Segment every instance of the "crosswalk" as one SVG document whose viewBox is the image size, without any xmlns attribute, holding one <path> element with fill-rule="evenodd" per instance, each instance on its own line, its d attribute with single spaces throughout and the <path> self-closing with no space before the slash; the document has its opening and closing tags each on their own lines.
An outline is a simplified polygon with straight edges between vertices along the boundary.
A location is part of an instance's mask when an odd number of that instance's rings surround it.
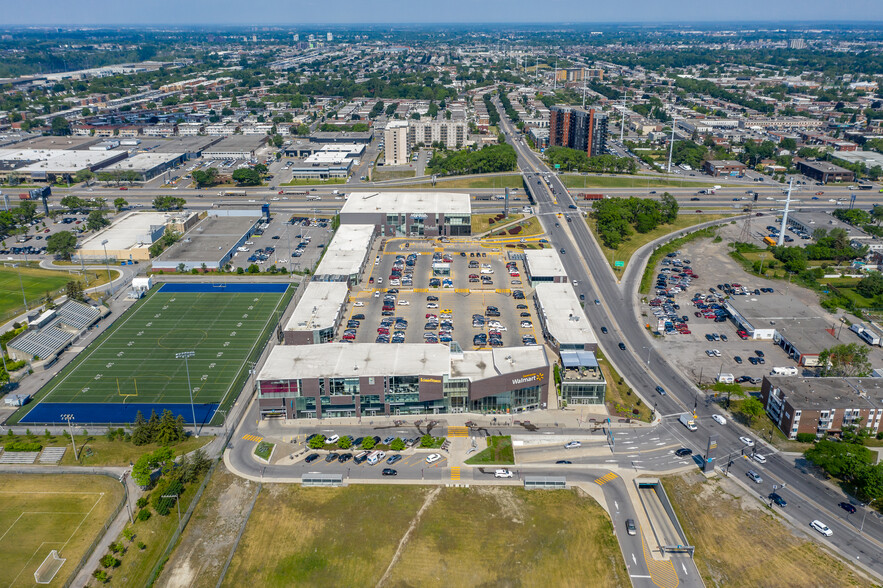
<svg viewBox="0 0 883 588">
<path fill-rule="evenodd" d="M 452 466 L 454 467 L 451 467 L 450 475 L 450 479 L 453 481 L 459 481 L 461 478 L 461 468 L 456 466 Z"/>
<path fill-rule="evenodd" d="M 258 443 L 262 441 L 263 437 L 255 435 L 249 434 L 245 434 L 247 435 L 243 435 L 242 439 L 249 441 L 252 441 Z"/>
<path fill-rule="evenodd" d="M 468 427 L 462 426 L 449 426 L 447 432 L 447 438 L 467 438 L 469 433 Z"/>
<path fill-rule="evenodd" d="M 608 472 L 607 474 L 594 480 L 598 485 L 602 485 L 615 479 L 619 476 L 613 472 Z"/>
</svg>

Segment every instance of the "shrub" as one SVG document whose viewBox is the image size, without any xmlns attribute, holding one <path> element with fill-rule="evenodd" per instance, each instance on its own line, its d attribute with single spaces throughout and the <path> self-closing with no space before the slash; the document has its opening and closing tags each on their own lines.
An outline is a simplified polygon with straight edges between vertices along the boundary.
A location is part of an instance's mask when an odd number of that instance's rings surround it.
<svg viewBox="0 0 883 588">
<path fill-rule="evenodd" d="M 141 541 L 140 541 L 137 543 L 137 547 L 142 551 L 146 549 L 146 544 Z"/>
<path fill-rule="evenodd" d="M 362 441 L 361 445 L 362 449 L 369 450 L 374 448 L 375 444 L 373 437 L 370 437 L 366 436 Z"/>
<path fill-rule="evenodd" d="M 143 497 L 138 498 L 136 502 L 136 506 L 139 508 L 143 508 L 147 506 L 148 502 L 148 498 L 141 496 Z"/>
<path fill-rule="evenodd" d="M 42 450 L 42 444 L 38 442 L 34 442 L 14 441 L 5 445 L 5 450 L 8 452 L 37 452 Z"/>
<path fill-rule="evenodd" d="M 100 559 L 100 563 L 102 567 L 107 568 L 114 568 L 120 565 L 121 561 L 110 554 L 107 554 Z"/>
<path fill-rule="evenodd" d="M 401 451 L 405 449 L 405 444 L 402 439 L 397 437 L 392 441 L 390 445 L 390 449 L 394 451 Z"/>
<path fill-rule="evenodd" d="M 421 439 L 420 446 L 423 448 L 430 448 L 433 446 L 434 442 L 433 437 L 430 435 L 424 435 Z"/>
<path fill-rule="evenodd" d="M 108 582 L 109 577 L 106 571 L 102 570 L 97 570 L 92 574 L 99 582 L 103 584 Z"/>
<path fill-rule="evenodd" d="M 816 441 L 816 436 L 811 433 L 798 433 L 796 436 L 796 441 L 804 443 L 810 443 Z"/>
<path fill-rule="evenodd" d="M 121 554 L 125 552 L 125 545 L 121 542 L 114 542 L 109 545 L 109 548 L 116 554 Z"/>
<path fill-rule="evenodd" d="M 143 508 L 137 513 L 136 520 L 144 522 L 150 519 L 151 513 L 147 508 Z"/>
<path fill-rule="evenodd" d="M 131 542 L 134 538 L 135 534 L 132 528 L 131 527 L 127 527 L 123 530 L 122 534 L 125 539 Z"/>
</svg>

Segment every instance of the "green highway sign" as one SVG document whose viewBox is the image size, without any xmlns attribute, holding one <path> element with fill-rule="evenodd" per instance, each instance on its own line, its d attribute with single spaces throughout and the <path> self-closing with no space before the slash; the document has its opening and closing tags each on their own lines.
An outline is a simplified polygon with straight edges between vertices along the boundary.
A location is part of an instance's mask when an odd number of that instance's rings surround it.
<svg viewBox="0 0 883 588">
<path fill-rule="evenodd" d="M 624 267 L 624 261 L 614 261 L 614 267 Z"/>
<path fill-rule="evenodd" d="M 560 164 L 555 164 L 555 169 L 560 169 Z"/>
</svg>

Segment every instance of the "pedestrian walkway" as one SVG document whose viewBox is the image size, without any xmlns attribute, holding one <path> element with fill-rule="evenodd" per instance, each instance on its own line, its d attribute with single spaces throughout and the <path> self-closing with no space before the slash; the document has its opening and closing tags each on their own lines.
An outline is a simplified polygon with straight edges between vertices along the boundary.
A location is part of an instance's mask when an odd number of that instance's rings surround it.
<svg viewBox="0 0 883 588">
<path fill-rule="evenodd" d="M 469 435 L 469 431 L 468 427 L 462 426 L 449 426 L 447 430 L 447 438 L 467 438 Z"/>
<path fill-rule="evenodd" d="M 0 464 L 33 464 L 39 456 L 40 452 L 10 452 L 6 451 L 0 457 Z"/>
<path fill-rule="evenodd" d="M 619 476 L 613 472 L 609 472 L 603 476 L 598 478 L 593 481 L 599 485 L 602 485 L 615 479 Z"/>
<path fill-rule="evenodd" d="M 242 439 L 259 443 L 263 440 L 263 437 L 255 435 L 249 434 L 245 434 L 247 435 L 243 435 Z"/>
<path fill-rule="evenodd" d="M 61 447 L 50 447 L 44 448 L 39 458 L 40 463 L 51 464 L 56 464 L 60 462 L 66 451 L 66 446 Z"/>
<path fill-rule="evenodd" d="M 450 470 L 450 479 L 453 481 L 459 481 L 461 478 L 461 468 L 457 466 L 453 466 Z"/>
</svg>

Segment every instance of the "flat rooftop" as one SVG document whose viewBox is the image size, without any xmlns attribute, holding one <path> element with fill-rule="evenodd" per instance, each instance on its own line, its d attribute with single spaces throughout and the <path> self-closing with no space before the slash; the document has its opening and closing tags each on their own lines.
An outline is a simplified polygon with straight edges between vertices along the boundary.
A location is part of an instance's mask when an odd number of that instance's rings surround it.
<svg viewBox="0 0 883 588">
<path fill-rule="evenodd" d="M 491 350 L 471 351 L 465 351 L 461 354 L 451 354 L 450 376 L 454 378 L 465 378 L 471 381 L 476 381 L 497 376 L 520 372 L 531 369 L 548 370 L 549 362 L 543 346 L 526 346 L 521 347 L 495 348 Z"/>
<path fill-rule="evenodd" d="M 540 250 L 527 250 L 524 252 L 526 265 L 530 276 L 535 277 L 552 277 L 567 276 L 566 271 L 557 252 L 553 249 L 549 248 L 545 248 Z"/>
<path fill-rule="evenodd" d="M 185 153 L 171 152 L 155 152 L 151 153 L 138 153 L 122 161 L 107 166 L 103 171 L 127 171 L 146 172 L 183 156 Z"/>
<path fill-rule="evenodd" d="M 249 152 L 254 151 L 260 147 L 266 139 L 266 135 L 235 135 L 225 137 L 217 143 L 203 150 L 203 154 L 238 152 Z"/>
<path fill-rule="evenodd" d="M 572 345 L 597 344 L 597 339 L 574 290 L 570 283 L 554 283 L 543 282 L 535 284 L 535 293 L 546 329 L 559 345 Z"/>
<path fill-rule="evenodd" d="M 15 146 L 21 149 L 63 149 L 67 150 L 78 149 L 88 149 L 88 146 L 98 143 L 103 138 L 93 137 L 69 136 L 39 136 L 17 143 Z"/>
<path fill-rule="evenodd" d="M 349 293 L 348 285 L 344 282 L 324 282 L 310 281 L 285 327 L 285 331 L 310 331 L 333 327 L 342 306 L 346 303 Z"/>
<path fill-rule="evenodd" d="M 354 142 L 366 143 L 370 141 L 373 135 L 373 131 L 366 131 L 364 132 L 315 132 L 310 135 L 310 139 L 314 142 L 321 143 L 335 142 L 338 143 Z"/>
<path fill-rule="evenodd" d="M 101 242 L 107 239 L 106 249 L 116 251 L 142 246 L 150 246 L 152 242 L 151 235 L 156 227 L 164 226 L 174 219 L 190 217 L 191 213 L 130 212 L 103 230 L 85 239 L 81 244 L 79 249 L 85 251 L 94 251 L 103 249 Z"/>
<path fill-rule="evenodd" d="M 201 152 L 218 140 L 218 137 L 208 136 L 185 136 L 183 137 L 174 137 L 166 139 L 154 139 L 160 143 L 155 147 L 154 151 L 159 152 L 192 153 Z M 152 140 L 155 138 L 144 138 L 143 141 Z"/>
<path fill-rule="evenodd" d="M 801 160 L 796 162 L 819 172 L 830 173 L 852 173 L 851 170 L 841 167 L 826 161 L 811 161 Z"/>
<path fill-rule="evenodd" d="M 730 306 L 746 319 L 750 321 L 755 328 L 781 328 L 787 326 L 783 321 L 793 321 L 811 319 L 825 318 L 823 314 L 812 309 L 795 297 L 775 294 L 767 294 L 759 296 L 739 296 L 731 297 L 727 302 Z"/>
<path fill-rule="evenodd" d="M 450 373 L 450 348 L 444 345 L 419 344 L 337 343 L 327 343 L 319 345 L 278 345 L 273 348 L 258 375 L 257 380 L 282 380 L 332 377 L 389 376 L 409 376 L 420 375 L 441 377 Z"/>
<path fill-rule="evenodd" d="M 351 192 L 341 210 L 341 214 L 352 213 L 398 213 L 455 214 L 471 214 L 471 203 L 469 193 L 428 192 Z"/>
<path fill-rule="evenodd" d="M 221 216 L 211 215 L 205 218 L 184 235 L 181 239 L 163 252 L 156 260 L 163 262 L 219 262 L 229 253 L 231 249 L 259 220 L 259 211 L 255 211 L 255 216 Z"/>
<path fill-rule="evenodd" d="M 808 227 L 812 230 L 816 228 L 822 228 L 828 231 L 837 228 L 846 230 L 849 238 L 870 238 L 870 235 L 861 230 L 838 219 L 832 215 L 826 212 L 791 212 L 789 215 L 789 221 L 793 221 Z"/>
<path fill-rule="evenodd" d="M 349 276 L 359 273 L 364 265 L 375 230 L 373 225 L 340 225 L 333 238 L 326 248 L 326 252 L 315 271 L 315 275 L 334 275 Z"/>
<path fill-rule="evenodd" d="M 786 376 L 765 376 L 772 387 L 781 389 L 794 407 L 799 409 L 818 410 L 837 408 L 883 408 L 883 380 L 875 378 L 798 378 Z"/>
<path fill-rule="evenodd" d="M 99 165 L 128 151 L 124 150 L 108 150 L 102 151 L 55 149 L 0 149 L 0 160 L 28 161 L 33 162 L 18 169 L 24 172 L 74 172 L 87 168 Z"/>
<path fill-rule="evenodd" d="M 872 151 L 858 151 L 839 151 L 832 154 L 833 157 L 852 163 L 863 163 L 867 166 L 868 170 L 876 165 L 883 167 L 883 154 Z"/>
</svg>

